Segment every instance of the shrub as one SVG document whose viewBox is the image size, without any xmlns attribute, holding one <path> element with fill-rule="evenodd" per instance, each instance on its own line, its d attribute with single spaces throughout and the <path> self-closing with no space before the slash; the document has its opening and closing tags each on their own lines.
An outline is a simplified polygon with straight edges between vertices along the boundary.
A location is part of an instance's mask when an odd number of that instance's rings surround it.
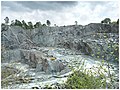
<svg viewBox="0 0 120 90">
<path fill-rule="evenodd" d="M 101 74 L 99 77 L 95 77 L 95 76 L 91 74 L 92 75 L 88 74 L 87 74 L 83 72 L 79 71 L 75 71 L 74 74 L 70 75 L 65 85 L 66 88 L 69 89 L 95 89 L 106 88 L 106 80 L 104 79 L 100 79 L 105 77 L 104 76 L 104 75 Z"/>
</svg>

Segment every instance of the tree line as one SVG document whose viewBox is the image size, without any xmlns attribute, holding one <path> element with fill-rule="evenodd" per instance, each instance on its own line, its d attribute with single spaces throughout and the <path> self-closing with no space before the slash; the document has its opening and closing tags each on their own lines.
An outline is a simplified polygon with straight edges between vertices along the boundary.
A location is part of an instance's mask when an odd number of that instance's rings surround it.
<svg viewBox="0 0 120 90">
<path fill-rule="evenodd" d="M 33 26 L 33 23 L 31 21 L 26 23 L 24 20 L 20 21 L 16 19 L 17 20 L 12 20 L 10 24 L 10 26 L 19 26 L 25 29 L 32 29 L 37 28 L 43 26 L 50 26 L 51 24 L 52 23 L 48 20 L 47 19 L 46 24 L 41 24 L 41 22 L 36 22 Z M 110 18 L 106 18 L 100 22 L 103 24 L 112 24 L 110 23 L 115 24 L 119 24 L 119 19 L 116 21 L 111 22 L 111 19 Z M 5 20 L 5 24 L 3 22 L 2 25 L 7 25 L 8 25 L 9 21 L 9 18 L 7 17 L 3 20 Z M 78 25 L 78 23 L 79 22 L 75 21 L 75 25 Z M 53 25 L 56 26 L 56 24 Z"/>
<path fill-rule="evenodd" d="M 26 23 L 24 20 L 20 21 L 16 19 L 17 20 L 12 20 L 10 24 L 10 26 L 19 26 L 25 29 L 32 29 L 37 28 L 43 26 L 50 26 L 51 24 L 52 23 L 48 20 L 47 19 L 46 24 L 41 24 L 41 22 L 36 22 L 33 26 L 33 23 L 31 21 Z M 1 24 L 3 25 L 8 25 L 9 21 L 9 18 L 7 17 L 4 19 L 5 21 L 6 22 Z"/>
</svg>

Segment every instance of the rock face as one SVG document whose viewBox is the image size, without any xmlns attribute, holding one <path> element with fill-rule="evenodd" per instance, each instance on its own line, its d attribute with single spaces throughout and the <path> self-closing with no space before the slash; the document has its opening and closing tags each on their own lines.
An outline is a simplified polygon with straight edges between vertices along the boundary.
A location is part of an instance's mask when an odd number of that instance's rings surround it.
<svg viewBox="0 0 120 90">
<path fill-rule="evenodd" d="M 46 56 L 43 52 L 39 51 L 32 49 L 34 50 L 21 50 L 21 52 L 22 56 L 21 54 L 22 58 L 26 61 L 24 62 L 27 63 L 33 68 L 37 68 L 36 69 L 37 72 L 41 71 L 45 71 L 47 73 L 59 72 L 63 70 L 65 68 L 65 64 L 64 66 L 63 63 L 58 60 L 57 59 L 58 58 L 55 58 L 56 60 L 53 61 L 50 59 L 54 57 L 52 57 Z"/>
<path fill-rule="evenodd" d="M 116 24 L 108 24 L 92 23 L 85 26 L 79 25 L 65 26 L 64 28 L 63 26 L 59 27 L 48 27 L 46 26 L 33 29 L 25 30 L 22 28 L 18 26 L 2 26 L 1 45 L 2 43 L 2 59 L 6 59 L 5 60 L 1 60 L 4 62 L 12 60 L 24 60 L 24 61 L 29 63 L 32 67 L 39 67 L 39 70 L 48 71 L 61 71 L 64 67 L 64 65 L 57 60 L 53 61 L 50 61 L 49 58 L 44 55 L 43 54 L 41 51 L 39 51 L 37 47 L 56 47 L 70 49 L 76 52 L 75 54 L 86 54 L 95 57 L 103 58 L 107 60 L 111 60 L 118 59 L 118 52 L 119 48 L 118 41 L 119 36 L 118 32 L 119 30 L 119 26 Z M 115 49 L 108 49 L 112 47 Z M 53 67 L 52 68 L 50 64 L 52 64 Z M 59 66 L 59 70 L 58 68 Z"/>
<path fill-rule="evenodd" d="M 116 78 L 113 78 L 113 79 L 115 83 L 110 85 L 114 88 L 118 88 L 119 86 L 119 66 L 118 64 L 119 60 L 118 55 L 119 57 L 119 36 L 118 32 L 120 27 L 116 24 L 108 24 L 92 23 L 85 26 L 79 25 L 66 26 L 56 27 L 52 27 L 42 26 L 38 28 L 32 29 L 24 29 L 18 26 L 14 26 L 4 25 L 2 26 L 1 35 L 1 49 L 2 73 L 3 71 L 2 76 L 4 76 L 2 79 L 2 88 L 30 88 L 44 88 L 47 84 L 51 83 L 51 87 L 53 83 L 53 85 L 58 86 L 55 83 L 59 81 L 62 83 L 67 80 L 67 76 L 73 73 L 72 72 L 70 68 L 70 67 L 77 68 L 82 66 L 84 61 L 84 68 L 89 69 L 90 69 L 94 66 L 95 67 L 100 65 L 101 61 L 97 61 L 95 60 L 100 60 L 117 61 L 117 65 L 112 64 L 108 65 L 106 62 L 104 63 L 105 67 L 105 69 L 109 68 L 110 70 L 111 75 L 112 75 Z M 108 76 L 108 80 L 109 80 L 109 76 L 107 73 L 106 76 Z M 98 69 L 95 71 L 99 71 Z M 83 55 L 78 55 L 81 54 Z"/>
</svg>

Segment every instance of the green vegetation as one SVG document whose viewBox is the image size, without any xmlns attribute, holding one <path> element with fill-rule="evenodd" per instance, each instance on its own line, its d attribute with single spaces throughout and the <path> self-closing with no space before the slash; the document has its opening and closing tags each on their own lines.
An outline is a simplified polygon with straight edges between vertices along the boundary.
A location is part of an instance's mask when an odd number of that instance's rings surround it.
<svg viewBox="0 0 120 90">
<path fill-rule="evenodd" d="M 108 24 L 112 23 L 111 22 L 111 19 L 109 18 L 105 18 L 105 19 L 101 21 L 101 23 Z"/>
<path fill-rule="evenodd" d="M 22 22 L 22 26 L 24 29 L 28 29 L 28 26 L 24 20 Z"/>
<path fill-rule="evenodd" d="M 16 18 L 15 22 L 16 23 L 13 25 L 18 26 L 22 27 L 22 23 L 18 20 Z"/>
<path fill-rule="evenodd" d="M 84 69 L 85 66 L 84 65 L 85 60 L 84 60 L 81 65 L 82 66 L 78 66 L 79 69 L 77 70 L 73 69 L 73 74 L 71 74 L 68 78 L 66 84 L 65 82 L 65 87 L 68 89 L 105 89 L 108 84 L 106 84 L 106 78 L 105 73 L 107 73 L 107 70 L 104 68 L 103 67 L 104 63 L 103 63 L 96 67 L 92 67 L 89 69 Z"/>
<path fill-rule="evenodd" d="M 98 77 L 96 77 L 91 74 L 92 75 L 86 74 L 84 73 L 86 72 L 76 71 L 75 70 L 74 74 L 71 75 L 68 79 L 65 86 L 66 86 L 67 89 L 98 89 L 103 88 L 101 89 L 106 88 L 106 80 L 104 79 L 100 79 L 105 77 L 103 76 L 105 75 L 102 75 Z"/>
<path fill-rule="evenodd" d="M 46 26 L 46 24 L 41 25 L 44 26 Z"/>
<path fill-rule="evenodd" d="M 28 27 L 29 29 L 33 29 L 33 26 L 32 22 L 28 22 Z"/>
<path fill-rule="evenodd" d="M 9 83 L 13 81 L 11 81 L 6 78 L 10 77 L 8 78 L 13 78 L 13 75 L 18 71 L 16 69 L 8 67 L 4 67 L 6 68 L 2 68 L 1 73 L 1 86 L 8 86 Z"/>
<path fill-rule="evenodd" d="M 41 22 L 36 22 L 36 25 L 35 23 L 34 28 L 37 28 L 41 26 Z"/>
<path fill-rule="evenodd" d="M 49 27 L 51 24 L 51 23 L 48 19 L 46 23 Z"/>
<path fill-rule="evenodd" d="M 105 19 L 101 21 L 101 23 L 106 24 L 119 24 L 119 19 L 116 21 L 112 21 L 112 23 L 110 18 L 105 18 Z"/>
<path fill-rule="evenodd" d="M 19 26 L 22 27 L 23 29 L 34 29 L 34 28 L 38 28 L 43 26 L 50 26 L 51 25 L 51 22 L 49 20 L 46 21 L 46 24 L 41 24 L 41 22 L 37 22 L 33 25 L 31 21 L 27 23 L 23 19 L 22 22 L 16 19 L 15 21 L 13 20 L 11 21 L 10 26 Z M 8 25 L 9 22 L 9 18 L 7 17 L 4 20 L 5 20 L 5 23 L 2 23 L 1 26 Z M 47 24 L 47 25 L 46 25 Z"/>
</svg>

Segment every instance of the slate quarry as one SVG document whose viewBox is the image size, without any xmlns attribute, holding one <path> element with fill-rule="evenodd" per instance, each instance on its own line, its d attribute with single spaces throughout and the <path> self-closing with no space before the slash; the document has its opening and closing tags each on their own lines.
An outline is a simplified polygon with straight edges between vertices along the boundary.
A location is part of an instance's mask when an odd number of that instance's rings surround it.
<svg viewBox="0 0 120 90">
<path fill-rule="evenodd" d="M 37 76 L 35 77 L 37 77 L 41 74 L 50 75 L 54 76 L 55 75 L 62 75 L 67 73 L 71 71 L 68 66 L 70 65 L 68 58 L 72 58 L 71 55 L 74 56 L 84 55 L 88 56 L 92 58 L 97 58 L 106 60 L 110 62 L 114 62 L 118 63 L 119 61 L 119 25 L 117 24 L 107 24 L 95 23 L 91 23 L 89 24 L 84 26 L 80 25 L 60 26 L 53 27 L 43 26 L 36 28 L 32 29 L 28 29 L 26 30 L 21 27 L 17 26 L 11 26 L 7 25 L 1 27 L 1 54 L 2 70 L 6 67 L 10 67 L 9 63 L 10 64 L 15 63 L 20 65 L 24 65 L 25 64 L 23 72 L 27 74 L 31 72 L 33 76 L 34 72 Z M 16 88 L 23 88 L 21 87 L 23 86 L 19 87 L 16 86 Z M 20 69 L 16 66 L 15 65 L 16 69 Z M 28 88 L 32 88 L 30 87 L 28 86 Z M 68 57 L 66 56 L 69 55 Z M 24 71 L 26 70 L 27 72 Z"/>
</svg>

